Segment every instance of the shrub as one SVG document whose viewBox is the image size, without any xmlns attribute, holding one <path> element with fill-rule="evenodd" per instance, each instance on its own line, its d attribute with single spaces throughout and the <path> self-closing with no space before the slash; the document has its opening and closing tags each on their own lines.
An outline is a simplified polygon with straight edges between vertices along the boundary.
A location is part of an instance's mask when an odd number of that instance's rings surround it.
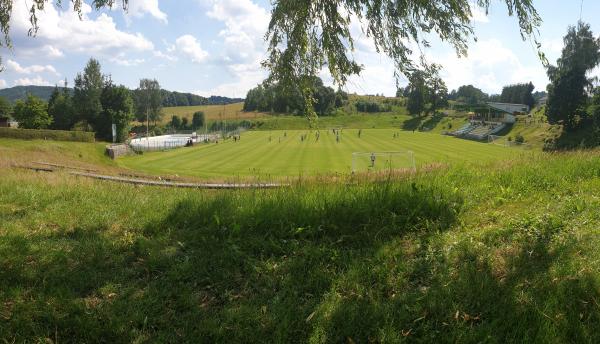
<svg viewBox="0 0 600 344">
<path fill-rule="evenodd" d="M 204 127 L 206 121 L 206 117 L 204 112 L 202 111 L 198 111 L 193 114 L 192 122 L 192 126 L 194 130 L 196 130 Z"/>
<path fill-rule="evenodd" d="M 521 144 L 525 142 L 525 141 L 524 137 L 520 134 L 517 134 L 515 137 L 515 142 L 519 144 Z"/>
<path fill-rule="evenodd" d="M 381 112 L 390 112 L 391 110 L 391 106 L 386 104 L 382 104 L 378 102 L 374 101 L 370 101 L 360 100 L 356 102 L 355 106 L 357 110 L 357 111 L 362 112 L 372 113 Z"/>
<path fill-rule="evenodd" d="M 153 128 L 151 132 L 152 132 L 154 136 L 159 136 L 163 135 L 164 131 L 162 127 L 157 126 Z"/>
<path fill-rule="evenodd" d="M 19 123 L 22 128 L 31 129 L 43 129 L 48 127 L 53 121 L 52 117 L 47 113 L 48 106 L 46 102 L 39 98 L 29 94 L 24 102 L 22 99 L 17 101 L 13 110 L 13 116 Z"/>
<path fill-rule="evenodd" d="M 0 137 L 22 139 L 43 139 L 61 141 L 90 142 L 95 142 L 95 135 L 93 132 L 75 131 L 69 131 L 37 129 L 22 129 L 4 128 L 0 128 Z"/>
</svg>

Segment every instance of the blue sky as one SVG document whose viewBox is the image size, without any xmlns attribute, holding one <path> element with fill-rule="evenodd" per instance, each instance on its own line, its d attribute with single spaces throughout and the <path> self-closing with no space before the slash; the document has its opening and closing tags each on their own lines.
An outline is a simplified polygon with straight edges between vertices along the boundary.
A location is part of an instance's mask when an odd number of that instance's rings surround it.
<svg viewBox="0 0 600 344">
<path fill-rule="evenodd" d="M 140 78 L 157 78 L 163 88 L 205 95 L 218 95 L 244 97 L 247 90 L 263 80 L 267 73 L 259 66 L 265 55 L 264 33 L 269 22 L 270 0 L 131 0 L 127 14 L 118 8 L 96 12 L 85 6 L 82 21 L 71 9 L 48 6 L 39 18 L 40 30 L 35 38 L 27 37 L 28 15 L 25 1 L 15 1 L 13 12 L 11 33 L 13 50 L 3 49 L 1 53 L 5 70 L 0 75 L 0 87 L 34 84 L 39 85 L 53 85 L 66 78 L 71 86 L 76 73 L 81 71 L 90 56 L 99 59 L 104 72 L 111 75 L 114 81 L 132 88 L 137 86 Z M 488 16 L 477 12 L 473 19 L 478 40 L 470 45 L 469 57 L 457 58 L 450 45 L 432 40 L 433 47 L 425 51 L 429 61 L 440 63 L 444 66 L 443 76 L 450 89 L 466 84 L 473 84 L 490 93 L 499 93 L 504 84 L 533 81 L 538 90 L 544 89 L 547 82 L 544 69 L 531 42 L 520 39 L 516 18 L 507 16 L 505 5 L 496 0 Z M 361 32 L 359 23 L 355 22 L 352 26 L 358 40 L 355 56 L 365 69 L 361 76 L 352 78 L 346 88 L 350 92 L 393 95 L 396 88 L 391 61 L 374 51 L 372 44 Z M 576 24 L 580 17 L 580 0 L 536 0 L 536 5 L 544 21 L 539 33 L 543 49 L 550 61 L 554 62 L 560 54 L 562 39 L 568 26 Z M 600 1 L 584 0 L 582 19 L 590 23 L 596 34 L 600 34 Z M 325 71 L 322 75 L 327 84 L 331 80 Z"/>
</svg>

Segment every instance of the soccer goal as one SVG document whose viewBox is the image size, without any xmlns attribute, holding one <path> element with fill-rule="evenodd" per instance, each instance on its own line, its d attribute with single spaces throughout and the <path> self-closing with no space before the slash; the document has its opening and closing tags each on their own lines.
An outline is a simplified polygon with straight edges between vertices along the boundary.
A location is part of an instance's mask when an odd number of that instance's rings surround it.
<svg viewBox="0 0 600 344">
<path fill-rule="evenodd" d="M 416 168 L 414 154 L 412 151 L 407 151 L 403 152 L 356 152 L 352 154 L 352 172 L 355 173 L 360 172 L 383 171 L 406 170 L 413 170 Z"/>
<path fill-rule="evenodd" d="M 501 146 L 508 146 L 508 141 L 506 136 L 502 136 L 490 135 L 488 137 L 488 143 Z"/>
</svg>

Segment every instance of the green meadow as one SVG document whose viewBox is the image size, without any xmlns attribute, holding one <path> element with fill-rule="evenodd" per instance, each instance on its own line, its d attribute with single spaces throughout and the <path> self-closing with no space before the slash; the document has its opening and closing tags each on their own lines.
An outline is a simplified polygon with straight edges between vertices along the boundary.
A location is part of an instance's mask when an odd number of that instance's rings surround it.
<svg viewBox="0 0 600 344">
<path fill-rule="evenodd" d="M 7 343 L 111 342 L 116 343 L 210 342 L 319 343 L 415 342 L 422 343 L 600 342 L 600 298 L 600 214 L 600 158 L 597 152 L 516 156 L 511 163 L 497 162 L 482 166 L 465 163 L 374 181 L 365 176 L 349 176 L 338 179 L 301 180 L 286 188 L 271 190 L 204 191 L 132 186 L 77 178 L 61 173 L 38 173 L 0 165 L 0 336 Z M 66 159 L 91 161 L 92 147 Z M 23 147 L 23 156 L 28 156 L 29 147 Z M 13 143 L 11 151 L 21 149 Z"/>
<path fill-rule="evenodd" d="M 343 129 L 339 142 L 331 130 L 320 130 L 317 141 L 317 131 L 282 130 L 266 131 L 252 131 L 243 133 L 239 142 L 230 139 L 216 144 L 200 144 L 191 148 L 185 148 L 162 152 L 146 153 L 117 160 L 120 166 L 134 170 L 155 174 L 172 175 L 176 174 L 200 177 L 241 176 L 294 176 L 352 172 L 353 152 L 413 152 L 415 165 L 467 163 L 484 164 L 500 160 L 511 159 L 521 155 L 531 153 L 521 149 L 509 148 L 454 138 L 437 134 L 387 129 L 363 129 L 359 138 L 358 129 Z M 410 167 L 409 161 L 399 157 L 393 167 L 400 168 Z M 306 136 L 306 140 L 301 140 L 301 136 Z"/>
</svg>

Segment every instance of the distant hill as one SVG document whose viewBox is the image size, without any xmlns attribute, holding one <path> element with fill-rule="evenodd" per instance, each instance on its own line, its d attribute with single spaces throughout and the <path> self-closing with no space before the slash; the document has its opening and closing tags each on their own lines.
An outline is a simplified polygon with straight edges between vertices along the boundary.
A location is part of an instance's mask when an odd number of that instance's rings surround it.
<svg viewBox="0 0 600 344">
<path fill-rule="evenodd" d="M 54 88 L 53 86 L 17 86 L 9 88 L 0 89 L 0 96 L 1 96 L 7 99 L 12 103 L 19 99 L 24 99 L 28 94 L 32 94 L 37 97 L 41 98 L 47 101 L 50 97 Z"/>
<path fill-rule="evenodd" d="M 162 90 L 163 94 L 163 106 L 167 107 L 180 106 L 214 105 L 222 105 L 243 102 L 245 99 L 237 98 L 232 98 L 217 96 L 204 97 L 189 93 L 185 93 Z M 55 86 L 16 86 L 10 88 L 0 89 L 0 96 L 4 97 L 13 103 L 17 100 L 25 98 L 28 93 L 47 101 L 50 97 Z"/>
</svg>

